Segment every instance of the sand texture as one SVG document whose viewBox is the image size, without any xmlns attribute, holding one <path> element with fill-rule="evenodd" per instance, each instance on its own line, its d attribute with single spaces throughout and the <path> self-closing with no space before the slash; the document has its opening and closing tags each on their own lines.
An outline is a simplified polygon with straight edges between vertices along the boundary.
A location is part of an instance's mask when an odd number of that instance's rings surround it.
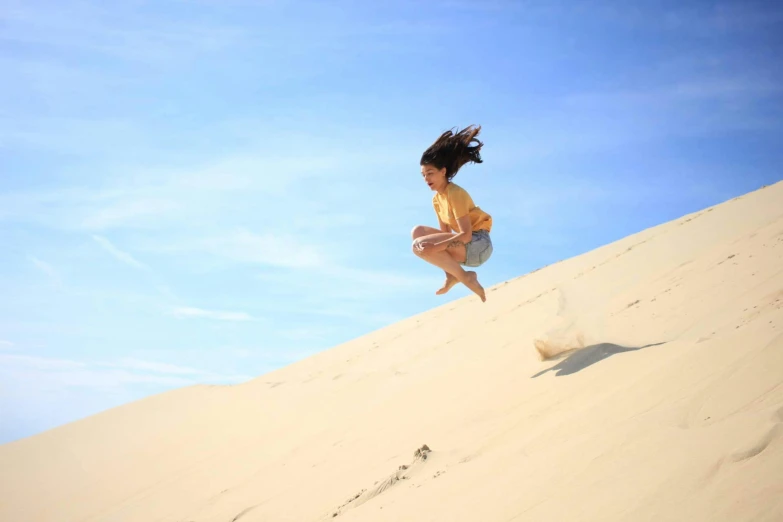
<svg viewBox="0 0 783 522">
<path fill-rule="evenodd" d="M 158 395 L 0 447 L 0 521 L 19 522 L 198 522 L 437 521 L 462 522 L 561 521 L 775 521 L 783 521 L 783 181 L 487 289 L 485 305 L 474 296 L 452 302 L 237 386 L 196 386 Z M 434 270 L 431 289 L 437 289 L 442 277 Z"/>
</svg>

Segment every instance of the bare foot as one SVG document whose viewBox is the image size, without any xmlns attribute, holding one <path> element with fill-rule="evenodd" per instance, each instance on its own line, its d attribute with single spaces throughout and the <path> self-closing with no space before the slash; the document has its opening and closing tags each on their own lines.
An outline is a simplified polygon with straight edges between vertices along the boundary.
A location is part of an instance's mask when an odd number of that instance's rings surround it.
<svg viewBox="0 0 783 522">
<path fill-rule="evenodd" d="M 482 302 L 486 301 L 485 291 L 478 281 L 477 274 L 472 271 L 466 271 L 466 278 L 464 283 L 469 289 L 475 293 L 481 298 Z"/>
<path fill-rule="evenodd" d="M 458 283 L 458 280 L 451 274 L 447 273 L 445 282 L 442 288 L 436 291 L 436 295 L 441 295 L 447 293 L 454 285 Z"/>
</svg>

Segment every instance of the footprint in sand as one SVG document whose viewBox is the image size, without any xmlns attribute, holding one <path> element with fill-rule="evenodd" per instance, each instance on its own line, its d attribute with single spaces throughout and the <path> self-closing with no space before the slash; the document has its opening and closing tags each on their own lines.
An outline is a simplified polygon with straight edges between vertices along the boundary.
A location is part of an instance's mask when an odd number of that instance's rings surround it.
<svg viewBox="0 0 783 522">
<path fill-rule="evenodd" d="M 741 462 L 752 458 L 763 452 L 775 440 L 779 438 L 783 435 L 783 424 L 777 423 L 754 443 L 750 445 L 747 449 L 735 452 L 729 458 L 734 462 Z"/>
<path fill-rule="evenodd" d="M 357 507 L 371 500 L 389 489 L 402 480 L 407 480 L 411 471 L 426 461 L 431 449 L 425 444 L 415 450 L 413 462 L 409 465 L 400 465 L 396 471 L 383 480 L 376 482 L 371 490 L 364 489 L 350 498 L 343 504 L 333 511 L 328 518 L 336 518 L 346 510 Z"/>
</svg>

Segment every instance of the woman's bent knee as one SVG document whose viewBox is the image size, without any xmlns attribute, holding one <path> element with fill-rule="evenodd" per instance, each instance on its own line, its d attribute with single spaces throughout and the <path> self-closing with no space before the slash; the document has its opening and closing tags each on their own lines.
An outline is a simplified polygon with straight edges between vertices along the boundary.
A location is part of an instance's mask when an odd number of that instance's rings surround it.
<svg viewBox="0 0 783 522">
<path fill-rule="evenodd" d="M 427 231 L 427 227 L 420 225 L 418 225 L 412 228 L 411 235 L 412 239 L 415 239 L 424 235 L 426 235 Z"/>
</svg>

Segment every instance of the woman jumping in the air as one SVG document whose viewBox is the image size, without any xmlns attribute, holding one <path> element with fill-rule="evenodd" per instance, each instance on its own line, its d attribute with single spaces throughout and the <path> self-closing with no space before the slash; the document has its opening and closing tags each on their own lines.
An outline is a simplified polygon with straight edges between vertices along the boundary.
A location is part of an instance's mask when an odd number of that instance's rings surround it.
<svg viewBox="0 0 783 522">
<path fill-rule="evenodd" d="M 494 250 L 489 234 L 492 224 L 491 216 L 477 207 L 468 193 L 461 187 L 451 181 L 465 162 L 482 163 L 480 152 L 483 143 L 476 138 L 481 128 L 470 126 L 454 134 L 451 130 L 444 133 L 423 153 L 420 163 L 422 175 L 429 188 L 436 192 L 432 200 L 439 223 L 439 229 L 421 225 L 414 227 L 412 233 L 414 253 L 426 261 L 443 269 L 446 274 L 446 282 L 435 294 L 444 294 L 459 281 L 480 297 L 482 301 L 486 300 L 484 289 L 479 283 L 476 272 L 463 270 L 463 266 L 478 267 L 488 260 Z"/>
</svg>

